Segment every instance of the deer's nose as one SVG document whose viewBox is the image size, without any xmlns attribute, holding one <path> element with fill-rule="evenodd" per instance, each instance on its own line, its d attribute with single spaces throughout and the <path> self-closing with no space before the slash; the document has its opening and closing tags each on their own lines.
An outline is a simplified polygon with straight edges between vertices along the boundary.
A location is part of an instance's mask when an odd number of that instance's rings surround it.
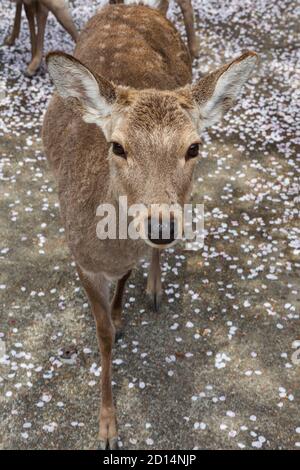
<svg viewBox="0 0 300 470">
<path fill-rule="evenodd" d="M 148 221 L 148 225 L 147 229 L 148 239 L 153 243 L 159 245 L 167 245 L 175 241 L 176 235 L 175 222 L 173 217 L 166 221 L 161 221 L 157 219 L 154 219 L 149 216 Z"/>
</svg>

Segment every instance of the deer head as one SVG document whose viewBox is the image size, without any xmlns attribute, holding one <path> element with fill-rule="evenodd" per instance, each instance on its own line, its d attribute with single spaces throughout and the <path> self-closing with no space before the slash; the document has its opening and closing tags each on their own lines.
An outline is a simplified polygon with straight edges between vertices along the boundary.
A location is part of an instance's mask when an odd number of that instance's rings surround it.
<svg viewBox="0 0 300 470">
<path fill-rule="evenodd" d="M 72 56 L 59 52 L 53 52 L 48 55 L 47 60 L 49 72 L 55 84 L 58 93 L 63 99 L 75 98 L 83 120 L 87 123 L 93 123 L 100 127 L 109 145 L 110 181 L 116 197 L 126 195 L 129 205 L 141 203 L 150 208 L 151 204 L 177 205 L 182 206 L 188 199 L 191 187 L 193 174 L 201 143 L 201 131 L 206 127 L 216 123 L 233 104 L 251 73 L 257 61 L 257 55 L 252 52 L 247 52 L 202 78 L 194 84 L 168 91 L 153 89 L 138 90 L 114 84 L 93 72 Z M 150 233 L 147 241 L 153 245 L 169 246 L 175 239 L 175 227 L 178 222 L 179 216 L 174 209 L 170 223 L 170 237 L 166 240 L 151 241 Z M 149 224 L 147 218 L 152 214 L 149 212 L 144 216 L 147 232 Z"/>
</svg>

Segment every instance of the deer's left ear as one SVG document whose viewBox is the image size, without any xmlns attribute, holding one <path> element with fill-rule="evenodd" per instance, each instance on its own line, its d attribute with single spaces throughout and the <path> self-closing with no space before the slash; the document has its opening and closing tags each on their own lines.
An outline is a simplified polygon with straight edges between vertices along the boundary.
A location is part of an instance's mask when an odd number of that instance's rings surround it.
<svg viewBox="0 0 300 470">
<path fill-rule="evenodd" d="M 200 127 L 204 128 L 216 123 L 233 104 L 258 61 L 258 57 L 256 53 L 248 51 L 236 59 L 200 79 L 196 84 L 192 85 L 191 90 L 193 100 L 199 109 L 200 113 Z"/>
</svg>

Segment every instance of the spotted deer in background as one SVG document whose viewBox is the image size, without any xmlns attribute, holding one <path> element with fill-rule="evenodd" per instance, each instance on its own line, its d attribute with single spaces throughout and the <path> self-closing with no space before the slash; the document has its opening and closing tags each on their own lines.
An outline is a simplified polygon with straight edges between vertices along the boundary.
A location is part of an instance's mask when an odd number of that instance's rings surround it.
<svg viewBox="0 0 300 470">
<path fill-rule="evenodd" d="M 15 16 L 12 31 L 5 39 L 4 44 L 10 46 L 14 44 L 19 35 L 20 31 L 22 12 L 22 6 L 24 6 L 25 11 L 29 26 L 32 58 L 30 63 L 27 67 L 25 73 L 28 77 L 32 77 L 36 73 L 40 66 L 42 60 L 44 40 L 45 30 L 48 14 L 50 10 L 62 25 L 76 42 L 78 35 L 77 30 L 74 24 L 65 0 L 15 0 L 16 6 Z"/>
<path fill-rule="evenodd" d="M 75 260 L 79 276 L 89 299 L 95 320 L 101 356 L 101 401 L 99 438 L 101 448 L 117 449 L 118 437 L 116 414 L 112 393 L 112 350 L 116 335 L 122 327 L 122 297 L 126 281 L 135 265 L 152 250 L 153 255 L 147 287 L 155 292 L 157 285 L 153 280 L 158 273 L 152 273 L 161 249 L 174 244 L 176 240 L 152 239 L 149 231 L 147 239 L 99 239 L 96 230 L 98 219 L 96 212 L 100 203 L 109 203 L 117 207 L 119 196 L 127 196 L 129 205 L 142 202 L 147 208 L 154 204 L 183 204 L 188 201 L 192 185 L 192 179 L 201 143 L 200 134 L 204 128 L 220 120 L 224 112 L 231 107 L 257 61 L 255 52 L 247 52 L 192 84 L 191 56 L 174 26 L 159 12 L 146 6 L 108 5 L 98 12 L 87 24 L 80 36 L 73 57 L 62 52 L 52 52 L 47 59 L 48 69 L 57 90 L 50 103 L 43 124 L 43 141 L 46 154 L 57 180 L 61 212 L 68 243 Z M 111 302 L 109 298 L 110 281 L 116 281 L 116 290 Z M 176 215 L 169 224 L 176 224 Z"/>
</svg>

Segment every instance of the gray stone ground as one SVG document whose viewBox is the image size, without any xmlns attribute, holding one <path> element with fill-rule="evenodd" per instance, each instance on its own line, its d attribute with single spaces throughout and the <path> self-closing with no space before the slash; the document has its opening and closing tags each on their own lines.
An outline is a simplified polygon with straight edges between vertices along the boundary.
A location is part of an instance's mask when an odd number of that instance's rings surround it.
<svg viewBox="0 0 300 470">
<path fill-rule="evenodd" d="M 114 352 L 114 393 L 118 411 L 121 445 L 127 449 L 220 449 L 257 448 L 275 449 L 300 447 L 300 367 L 296 351 L 300 347 L 299 236 L 299 160 L 296 155 L 296 139 L 299 84 L 299 59 L 296 48 L 297 2 L 284 0 L 231 1 L 197 0 L 195 4 L 197 27 L 202 46 L 201 58 L 194 64 L 195 74 L 206 72 L 250 47 L 260 53 L 261 66 L 247 87 L 242 98 L 223 123 L 204 133 L 205 143 L 197 170 L 193 200 L 205 204 L 205 227 L 207 231 L 204 249 L 194 254 L 179 247 L 163 257 L 164 296 L 163 307 L 158 315 L 150 310 L 144 291 L 148 263 L 142 263 L 130 280 L 126 293 L 124 338 L 116 344 Z M 28 26 L 24 23 L 21 36 L 14 48 L 1 48 L 0 82 L 3 99 L 0 116 L 1 176 L 0 286 L 1 300 L 0 333 L 2 352 L 0 367 L 0 447 L 7 449 L 89 449 L 97 447 L 97 419 L 99 399 L 99 358 L 93 322 L 84 293 L 76 277 L 60 223 L 55 184 L 44 157 L 40 137 L 42 116 L 52 89 L 47 75 L 43 72 L 31 81 L 21 74 L 29 57 Z M 69 39 L 53 18 L 48 23 L 46 49 L 73 50 Z M 91 15 L 99 1 L 75 0 L 73 13 L 79 27 Z M 1 44 L 12 22 L 13 6 L 6 0 L 0 6 L 0 40 Z M 73 364 L 61 360 L 60 351 L 70 348 L 77 352 Z M 182 29 L 181 18 L 173 4 L 171 15 Z"/>
</svg>

